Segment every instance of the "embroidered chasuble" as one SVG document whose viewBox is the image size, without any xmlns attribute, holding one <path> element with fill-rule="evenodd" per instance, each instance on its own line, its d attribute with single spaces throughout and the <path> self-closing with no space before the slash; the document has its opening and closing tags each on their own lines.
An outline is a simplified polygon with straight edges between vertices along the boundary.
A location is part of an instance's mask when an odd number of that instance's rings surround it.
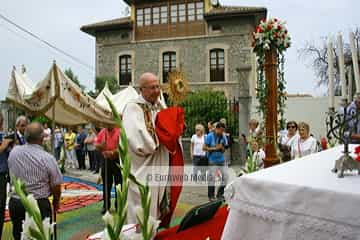
<svg viewBox="0 0 360 240">
<path fill-rule="evenodd" d="M 123 112 L 123 126 L 127 135 L 129 145 L 129 155 L 131 162 L 131 173 L 140 181 L 144 183 L 148 181 L 151 192 L 151 206 L 150 215 L 156 219 L 160 219 L 160 206 L 164 196 L 166 185 L 163 181 L 155 181 L 155 175 L 165 176 L 169 170 L 169 151 L 161 144 L 160 144 L 155 132 L 155 121 L 157 113 L 165 107 L 159 102 L 153 105 L 144 100 L 143 96 L 139 96 L 138 98 L 133 100 L 126 105 Z M 136 214 L 136 209 L 141 206 L 140 199 L 140 194 L 137 186 L 130 181 L 128 196 L 128 223 L 137 223 Z"/>
</svg>

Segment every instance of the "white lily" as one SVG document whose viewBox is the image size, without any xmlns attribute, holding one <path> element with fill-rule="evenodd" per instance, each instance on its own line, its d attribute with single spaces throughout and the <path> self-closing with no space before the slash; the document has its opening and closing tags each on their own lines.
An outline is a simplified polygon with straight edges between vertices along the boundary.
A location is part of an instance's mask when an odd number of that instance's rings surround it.
<svg viewBox="0 0 360 240">
<path fill-rule="evenodd" d="M 24 240 L 27 239 L 31 239 L 32 237 L 30 232 L 30 228 L 31 229 L 38 231 L 38 228 L 33 218 L 27 212 L 25 215 L 25 221 L 23 223 L 23 230 L 21 238 Z"/>
<path fill-rule="evenodd" d="M 157 220 L 150 215 L 148 221 L 148 229 L 153 229 L 152 233 L 151 233 L 153 237 L 155 236 L 157 228 L 159 227 L 161 221 Z M 144 220 L 144 214 L 143 209 L 139 206 L 137 207 L 136 208 L 136 216 L 139 218 L 137 219 L 143 222 Z"/>
<path fill-rule="evenodd" d="M 36 200 L 32 194 L 28 194 L 30 195 L 27 195 L 27 199 L 29 203 L 31 208 L 34 212 L 36 214 L 41 215 L 38 205 Z"/>
<path fill-rule="evenodd" d="M 42 223 L 43 223 L 43 227 L 46 235 L 46 239 L 50 240 L 54 230 L 54 224 L 52 223 L 50 223 L 50 218 L 45 218 Z"/>
<path fill-rule="evenodd" d="M 114 227 L 115 223 L 113 215 L 109 213 L 109 211 L 106 212 L 106 213 L 102 218 L 106 225 L 111 225 L 109 226 Z"/>
</svg>

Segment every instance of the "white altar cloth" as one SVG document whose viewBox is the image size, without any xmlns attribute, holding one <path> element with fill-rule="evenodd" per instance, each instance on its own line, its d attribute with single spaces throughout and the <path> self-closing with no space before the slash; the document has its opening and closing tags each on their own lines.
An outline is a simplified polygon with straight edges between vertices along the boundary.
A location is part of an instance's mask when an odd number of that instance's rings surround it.
<svg viewBox="0 0 360 240">
<path fill-rule="evenodd" d="M 335 162 L 341 155 L 343 145 L 328 150 L 314 154 L 237 178 L 226 187 L 225 197 L 231 209 L 224 229 L 222 239 L 227 240 L 237 239 L 242 240 L 296 240 L 300 239 L 313 240 L 336 240 L 343 239 L 360 240 L 360 176 L 355 172 L 348 172 L 344 178 L 339 178 L 331 170 L 334 166 Z M 350 151 L 354 149 L 356 145 L 350 145 Z"/>
</svg>

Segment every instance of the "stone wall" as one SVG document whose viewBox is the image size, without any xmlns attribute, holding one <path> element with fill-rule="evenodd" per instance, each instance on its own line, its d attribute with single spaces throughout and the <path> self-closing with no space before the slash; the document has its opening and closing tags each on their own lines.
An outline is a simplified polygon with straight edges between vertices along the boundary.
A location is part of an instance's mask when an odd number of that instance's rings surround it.
<svg viewBox="0 0 360 240">
<path fill-rule="evenodd" d="M 251 66 L 252 56 L 250 45 L 251 39 L 251 19 L 244 18 L 238 21 L 222 21 L 218 23 L 224 26 L 223 33 L 214 34 L 210 34 L 206 36 L 146 41 L 139 41 L 137 42 L 123 39 L 121 31 L 104 32 L 97 35 L 97 47 L 96 51 L 97 71 L 97 75 L 112 75 L 117 76 L 118 70 L 118 57 L 120 52 L 132 52 L 133 57 L 132 61 L 134 72 L 132 77 L 136 86 L 136 81 L 143 72 L 150 71 L 155 73 L 161 77 L 162 73 L 162 52 L 167 51 L 177 51 L 178 65 L 186 74 L 192 89 L 197 89 L 207 87 L 224 90 L 225 94 L 230 97 L 248 96 L 249 92 L 248 88 L 250 79 L 241 77 L 240 70 L 243 66 Z M 217 47 L 225 49 L 225 66 L 226 64 L 225 82 L 209 83 L 209 49 Z"/>
</svg>

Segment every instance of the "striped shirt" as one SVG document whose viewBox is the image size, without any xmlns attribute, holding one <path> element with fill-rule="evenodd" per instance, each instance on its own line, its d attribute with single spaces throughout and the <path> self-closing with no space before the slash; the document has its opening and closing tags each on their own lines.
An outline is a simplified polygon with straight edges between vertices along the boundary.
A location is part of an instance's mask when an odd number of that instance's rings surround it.
<svg viewBox="0 0 360 240">
<path fill-rule="evenodd" d="M 35 144 L 24 144 L 26 145 L 17 146 L 11 151 L 8 160 L 8 164 L 11 177 L 14 176 L 24 182 L 26 190 L 29 194 L 33 194 L 34 198 L 37 199 L 48 198 L 51 194 L 51 188 L 62 183 L 63 180 L 62 175 L 54 157 L 45 151 L 44 151 L 42 146 Z M 14 192 L 13 196 L 17 197 Z"/>
</svg>

